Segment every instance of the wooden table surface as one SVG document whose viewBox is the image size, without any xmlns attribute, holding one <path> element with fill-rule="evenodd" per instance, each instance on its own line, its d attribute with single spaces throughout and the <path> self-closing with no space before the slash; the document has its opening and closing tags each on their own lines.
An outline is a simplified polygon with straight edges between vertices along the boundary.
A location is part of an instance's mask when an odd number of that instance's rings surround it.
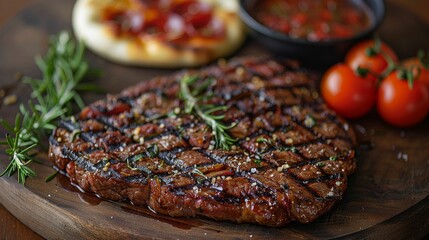
<svg viewBox="0 0 429 240">
<path fill-rule="evenodd" d="M 23 224 L 17 219 L 6 209 L 0 204 L 0 239 L 44 239 L 29 228 Z M 6 24 L 8 20 L 12 18 L 21 10 L 30 4 L 34 4 L 38 0 L 16 0 L 12 1 L 4 0 L 0 0 L 0 28 Z M 387 0 L 388 2 L 392 2 L 400 5 L 419 16 L 422 20 L 429 24 L 429 16 L 427 13 L 429 10 L 429 0 Z"/>
</svg>

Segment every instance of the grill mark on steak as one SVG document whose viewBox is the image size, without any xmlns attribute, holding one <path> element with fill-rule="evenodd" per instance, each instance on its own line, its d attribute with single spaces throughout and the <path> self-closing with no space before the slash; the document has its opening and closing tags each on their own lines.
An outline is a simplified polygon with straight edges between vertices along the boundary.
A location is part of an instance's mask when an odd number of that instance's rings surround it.
<svg viewBox="0 0 429 240">
<path fill-rule="evenodd" d="M 269 58 L 249 58 L 233 59 L 228 63 L 211 66 L 201 70 L 183 71 L 171 76 L 161 77 L 124 90 L 120 95 L 108 95 L 106 100 L 93 103 L 83 110 L 76 121 L 62 120 L 50 139 L 50 158 L 60 170 L 66 170 L 71 180 L 86 191 L 94 192 L 102 197 L 115 200 L 128 200 L 137 205 L 148 205 L 155 211 L 173 216 L 187 216 L 200 215 L 216 219 L 240 222 L 250 222 L 271 226 L 282 226 L 291 221 L 311 222 L 327 211 L 339 200 L 346 189 L 347 176 L 355 170 L 354 136 L 347 124 L 327 108 L 317 93 L 310 75 L 296 67 L 295 63 L 274 60 Z M 209 90 L 216 95 L 205 103 L 212 104 L 221 104 L 229 106 L 224 119 L 226 123 L 234 122 L 238 123 L 230 132 L 237 140 L 237 144 L 229 151 L 210 148 L 211 129 L 197 117 L 177 112 L 176 109 L 183 109 L 182 102 L 177 99 L 178 81 L 184 74 L 197 75 L 202 79 L 211 78 L 218 80 Z M 155 144 L 160 151 L 153 155 L 147 152 Z"/>
</svg>

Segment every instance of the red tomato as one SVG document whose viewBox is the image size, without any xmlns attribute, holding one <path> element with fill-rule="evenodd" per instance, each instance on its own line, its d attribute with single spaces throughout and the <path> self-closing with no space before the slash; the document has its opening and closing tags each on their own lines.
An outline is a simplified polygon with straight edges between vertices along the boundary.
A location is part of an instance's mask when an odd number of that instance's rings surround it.
<svg viewBox="0 0 429 240">
<path fill-rule="evenodd" d="M 321 86 L 321 93 L 328 105 L 340 115 L 347 118 L 357 118 L 362 116 L 369 112 L 374 104 L 376 93 L 376 82 L 372 79 L 368 77 L 364 78 L 357 75 L 348 65 L 340 63 L 330 68 L 325 74 L 322 79 Z"/>
<path fill-rule="evenodd" d="M 415 81 L 412 89 L 409 88 L 407 80 L 398 79 L 398 72 L 394 71 L 385 79 L 384 79 L 379 87 L 377 103 L 377 108 L 380 115 L 385 121 L 393 125 L 401 127 L 408 127 L 416 124 L 422 121 L 427 116 L 429 109 L 429 92 L 421 81 Z"/>
<path fill-rule="evenodd" d="M 412 69 L 413 71 L 414 77 L 416 77 L 416 81 L 419 81 L 423 83 L 428 89 L 429 91 L 429 69 L 425 68 L 417 58 L 411 58 L 404 60 L 402 63 L 402 65 L 408 69 Z"/>
<path fill-rule="evenodd" d="M 372 56 L 368 55 L 368 49 L 375 47 L 375 40 L 367 40 L 362 42 L 361 42 L 356 45 L 349 50 L 346 56 L 345 62 L 353 69 L 357 69 L 358 67 L 365 68 L 369 70 L 373 73 L 380 75 L 385 71 L 388 66 L 388 63 L 385 58 L 384 55 L 379 53 Z M 396 54 L 387 44 L 381 43 L 381 52 L 391 58 L 394 62 L 398 62 L 398 58 Z"/>
</svg>

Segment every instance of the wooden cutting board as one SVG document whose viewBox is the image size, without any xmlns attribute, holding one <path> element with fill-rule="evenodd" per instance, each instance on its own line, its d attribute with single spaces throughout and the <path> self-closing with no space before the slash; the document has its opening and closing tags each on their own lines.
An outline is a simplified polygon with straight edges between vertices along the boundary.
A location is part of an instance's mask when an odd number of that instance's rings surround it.
<svg viewBox="0 0 429 240">
<path fill-rule="evenodd" d="M 63 238 L 70 239 L 131 239 L 135 238 L 196 239 L 321 239 L 341 237 L 398 239 L 414 237 L 419 238 L 429 233 L 429 120 L 411 129 L 403 130 L 390 127 L 383 122 L 373 113 L 363 119 L 352 122 L 359 137 L 360 142 L 357 172 L 351 176 L 348 189 L 342 201 L 328 213 L 315 222 L 305 225 L 294 223 L 282 228 L 272 228 L 253 225 L 214 221 L 202 218 L 173 218 L 156 214 L 143 207 L 138 208 L 125 203 L 102 201 L 92 195 L 79 192 L 62 175 L 47 183 L 43 180 L 54 172 L 44 152 L 39 156 L 40 164 L 32 164 L 38 175 L 28 180 L 25 187 L 18 184 L 15 178 L 0 178 L 0 203 L 25 224 L 44 237 L 51 239 Z M 26 9 L 0 31 L 0 88 L 4 88 L 11 94 L 18 94 L 20 103 L 28 99 L 29 89 L 15 80 L 17 73 L 35 77 L 41 77 L 34 63 L 34 56 L 45 53 L 50 35 L 65 29 L 70 30 L 70 19 L 73 0 L 44 0 Z M 394 5 L 389 5 L 386 18 L 379 32 L 380 36 L 394 47 L 401 57 L 413 56 L 419 48 L 429 49 L 429 27 L 408 12 Z M 88 57 L 92 66 L 101 69 L 104 73 L 102 77 L 93 80 L 109 92 L 116 93 L 123 88 L 162 74 L 169 74 L 171 70 L 126 67 L 113 64 L 88 53 Z M 246 44 L 236 55 L 267 54 L 261 46 L 249 39 Z M 0 107 L 0 117 L 12 121 L 18 109 L 17 105 Z M 0 150 L 0 169 L 5 169 L 7 156 Z M 103 97 L 102 95 L 85 95 L 85 99 L 89 102 Z M 5 135 L 4 129 L 0 129 L 0 137 Z"/>
</svg>

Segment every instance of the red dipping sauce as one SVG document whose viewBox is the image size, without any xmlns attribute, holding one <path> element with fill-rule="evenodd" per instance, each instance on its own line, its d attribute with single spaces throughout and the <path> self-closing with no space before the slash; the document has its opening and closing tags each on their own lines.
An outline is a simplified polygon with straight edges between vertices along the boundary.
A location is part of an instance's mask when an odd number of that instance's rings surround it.
<svg viewBox="0 0 429 240">
<path fill-rule="evenodd" d="M 371 26 L 373 17 L 369 9 L 362 0 L 357 1 L 349 0 L 261 0 L 256 3 L 253 10 L 253 16 L 264 25 L 274 30 L 278 31 L 287 35 L 291 38 L 312 41 L 322 41 L 353 37 Z"/>
</svg>

